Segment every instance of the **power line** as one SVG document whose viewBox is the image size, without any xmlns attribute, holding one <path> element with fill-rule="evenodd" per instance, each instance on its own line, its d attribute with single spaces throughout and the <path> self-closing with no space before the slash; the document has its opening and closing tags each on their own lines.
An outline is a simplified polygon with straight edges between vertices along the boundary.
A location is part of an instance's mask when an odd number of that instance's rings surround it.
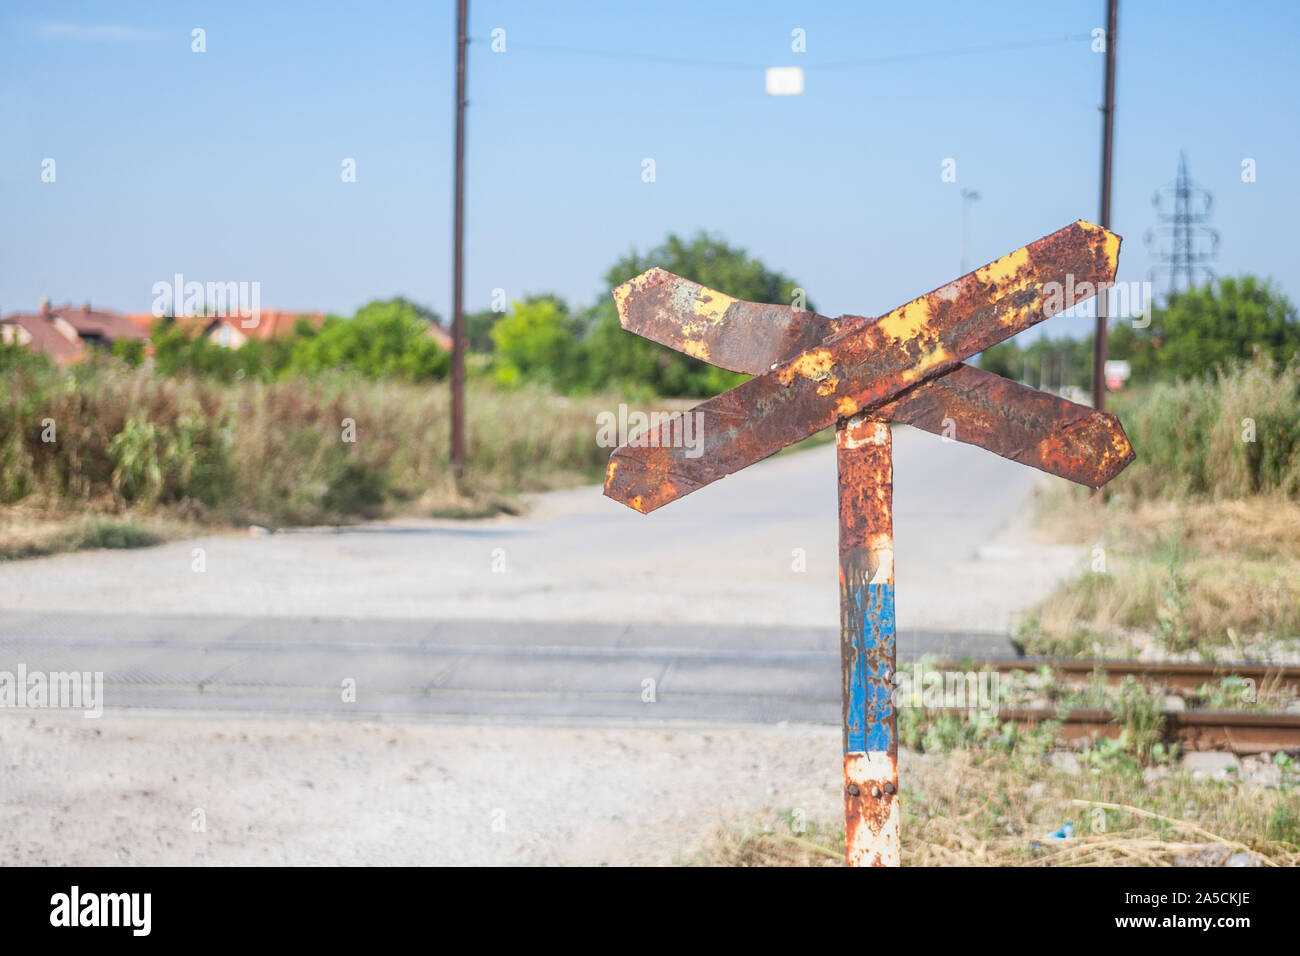
<svg viewBox="0 0 1300 956">
<path fill-rule="evenodd" d="M 757 69 L 762 70 L 765 66 L 743 63 L 709 60 L 700 60 L 680 58 L 648 53 L 638 53 L 620 50 L 582 48 L 546 45 L 510 43 L 509 50 L 575 56 L 581 56 L 627 60 L 637 60 L 692 67 L 751 71 Z M 476 42 L 483 42 L 481 38 L 476 38 Z"/>
<path fill-rule="evenodd" d="M 916 60 L 945 58 L 990 52 L 1001 52 L 1061 45 L 1089 40 L 1090 34 L 1074 34 L 1048 39 L 1007 42 L 923 52 L 836 62 L 815 66 L 810 69 L 849 69 Z"/>
<path fill-rule="evenodd" d="M 1066 36 L 1034 40 L 1006 42 L 832 62 L 823 64 L 811 64 L 804 68 L 809 71 L 856 69 L 916 60 L 949 58 L 983 53 L 1000 52 L 1057 46 L 1089 40 L 1089 34 L 1074 34 Z M 522 52 L 649 62 L 693 68 L 744 71 L 761 71 L 772 64 L 686 58 L 622 50 L 586 48 L 537 44 L 511 43 L 509 50 Z M 471 42 L 488 42 L 488 38 L 476 37 Z"/>
</svg>

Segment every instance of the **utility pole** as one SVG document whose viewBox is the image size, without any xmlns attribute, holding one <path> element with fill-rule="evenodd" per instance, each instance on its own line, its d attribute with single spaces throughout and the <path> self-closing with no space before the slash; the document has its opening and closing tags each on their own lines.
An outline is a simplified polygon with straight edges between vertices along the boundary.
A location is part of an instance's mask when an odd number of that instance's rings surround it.
<svg viewBox="0 0 1300 956">
<path fill-rule="evenodd" d="M 461 489 L 465 462 L 464 439 L 464 353 L 465 349 L 463 301 L 464 173 L 466 85 L 467 11 L 468 0 L 457 0 L 457 42 L 454 199 L 453 254 L 453 298 L 451 376 L 451 466 L 457 489 Z"/>
<path fill-rule="evenodd" d="M 1107 7 L 1105 86 L 1104 90 L 1100 216 L 1100 225 L 1106 229 L 1110 228 L 1115 83 L 1118 0 L 1108 0 Z M 1104 366 L 1107 358 L 1108 312 L 1108 293 L 1099 293 L 1096 298 L 1096 328 L 1095 332 L 1092 377 L 1093 405 L 1098 410 L 1105 410 L 1105 387 Z"/>
</svg>

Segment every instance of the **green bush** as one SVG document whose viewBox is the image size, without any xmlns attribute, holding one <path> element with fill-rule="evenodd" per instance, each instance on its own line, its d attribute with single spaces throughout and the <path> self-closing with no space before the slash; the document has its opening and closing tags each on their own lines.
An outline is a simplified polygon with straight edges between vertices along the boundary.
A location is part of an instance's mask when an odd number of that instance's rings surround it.
<svg viewBox="0 0 1300 956">
<path fill-rule="evenodd" d="M 113 463 L 111 484 L 115 494 L 125 501 L 143 501 L 152 503 L 160 497 L 164 480 L 164 464 L 162 458 L 172 458 L 172 449 L 164 446 L 166 440 L 157 424 L 137 414 L 131 418 L 121 432 L 114 436 L 109 445 L 109 456 Z"/>
<path fill-rule="evenodd" d="M 120 359 L 131 367 L 137 367 L 144 361 L 146 346 L 144 340 L 122 338 L 114 342 L 111 351 L 112 355 Z"/>
<path fill-rule="evenodd" d="M 1121 393 L 1112 401 L 1136 452 L 1136 461 L 1110 487 L 1138 498 L 1154 498 L 1187 493 L 1235 499 L 1258 493 L 1300 494 L 1300 357 L 1281 365 L 1262 351 L 1247 361 L 1230 361 L 1215 372 L 1190 380 L 1163 382 Z"/>
<path fill-rule="evenodd" d="M 228 382 L 246 378 L 269 380 L 284 374 L 301 339 L 301 329 L 288 339 L 268 341 L 253 339 L 236 349 L 224 346 L 201 334 L 193 333 L 175 322 L 163 321 L 155 325 L 151 335 L 155 368 L 165 375 L 193 374 Z"/>
<path fill-rule="evenodd" d="M 561 388 L 575 384 L 579 379 L 579 345 L 575 325 L 564 303 L 553 296 L 541 296 L 514 303 L 512 312 L 500 318 L 491 329 L 491 336 L 496 357 L 495 376 L 499 384 L 513 386 L 526 378 Z"/>
<path fill-rule="evenodd" d="M 53 364 L 44 354 L 33 352 L 30 348 L 15 343 L 9 344 L 0 342 L 0 374 L 7 374 L 16 372 L 34 374 L 47 373 L 53 369 Z"/>
<path fill-rule="evenodd" d="M 412 381 L 440 380 L 448 374 L 450 360 L 449 353 L 428 336 L 429 325 L 410 304 L 400 300 L 370 302 L 349 319 L 329 318 L 316 334 L 298 336 L 294 339 L 289 364 L 299 374 L 317 374 L 326 370 L 354 371 L 371 379 L 396 378 Z"/>
</svg>

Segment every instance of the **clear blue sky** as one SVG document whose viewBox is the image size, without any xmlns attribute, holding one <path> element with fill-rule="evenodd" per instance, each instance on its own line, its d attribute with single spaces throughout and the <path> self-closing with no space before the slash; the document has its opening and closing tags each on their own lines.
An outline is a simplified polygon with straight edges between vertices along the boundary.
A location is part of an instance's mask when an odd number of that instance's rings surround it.
<svg viewBox="0 0 1300 956">
<path fill-rule="evenodd" d="M 799 280 L 823 313 L 880 313 L 957 275 L 962 186 L 982 193 L 971 219 L 971 265 L 981 263 L 1079 218 L 1097 219 L 1102 59 L 1085 40 L 1052 43 L 1104 26 L 1104 0 L 986 3 L 476 2 L 471 1 L 466 308 L 485 308 L 496 286 L 511 297 L 553 289 L 579 306 L 604 293 L 602 274 L 620 253 L 657 244 L 669 231 L 711 230 Z M 181 271 L 188 279 L 261 281 L 263 307 L 349 312 L 368 299 L 403 294 L 449 313 L 454 6 L 453 2 L 8 2 L 0 14 L 0 204 L 0 310 L 31 309 L 43 297 L 147 310 L 153 284 Z M 1124 236 L 1120 280 L 1144 279 L 1153 259 L 1142 237 L 1155 220 L 1151 192 L 1175 176 L 1179 148 L 1187 149 L 1192 176 L 1214 193 L 1220 275 L 1249 270 L 1272 278 L 1299 300 L 1295 231 L 1300 212 L 1296 173 L 1300 155 L 1299 4 L 1121 1 L 1113 227 Z M 801 64 L 808 78 L 800 97 L 765 96 L 762 67 Z M 1022 41 L 1042 46 L 955 56 L 922 54 Z M 1087 321 L 1060 317 L 1048 324 L 1052 334 L 1080 331 Z M 1242 158 L 1257 160 L 1258 182 L 1241 182 Z M 943 158 L 956 159 L 958 183 L 940 181 Z M 206 30 L 207 53 L 190 52 L 193 27 Z M 57 160 L 57 183 L 39 180 L 45 157 Z M 491 30 L 506 30 L 506 53 L 489 51 Z M 357 160 L 357 183 L 339 179 L 345 157 Z M 790 51 L 794 28 L 806 30 L 807 53 Z M 644 157 L 656 161 L 657 182 L 641 182 Z"/>
</svg>

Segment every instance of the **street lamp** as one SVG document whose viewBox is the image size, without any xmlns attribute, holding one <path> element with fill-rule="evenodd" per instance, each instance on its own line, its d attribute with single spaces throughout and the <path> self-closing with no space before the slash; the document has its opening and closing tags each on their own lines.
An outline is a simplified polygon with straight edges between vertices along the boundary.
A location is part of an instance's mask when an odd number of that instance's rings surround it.
<svg viewBox="0 0 1300 956">
<path fill-rule="evenodd" d="M 970 205 L 981 198 L 979 191 L 963 188 L 961 191 L 962 205 L 961 232 L 961 252 L 960 271 L 962 275 L 968 273 L 968 236 L 969 228 L 968 221 Z"/>
<path fill-rule="evenodd" d="M 765 70 L 765 89 L 767 94 L 775 96 L 800 95 L 804 92 L 804 76 L 802 67 L 770 67 Z"/>
</svg>

